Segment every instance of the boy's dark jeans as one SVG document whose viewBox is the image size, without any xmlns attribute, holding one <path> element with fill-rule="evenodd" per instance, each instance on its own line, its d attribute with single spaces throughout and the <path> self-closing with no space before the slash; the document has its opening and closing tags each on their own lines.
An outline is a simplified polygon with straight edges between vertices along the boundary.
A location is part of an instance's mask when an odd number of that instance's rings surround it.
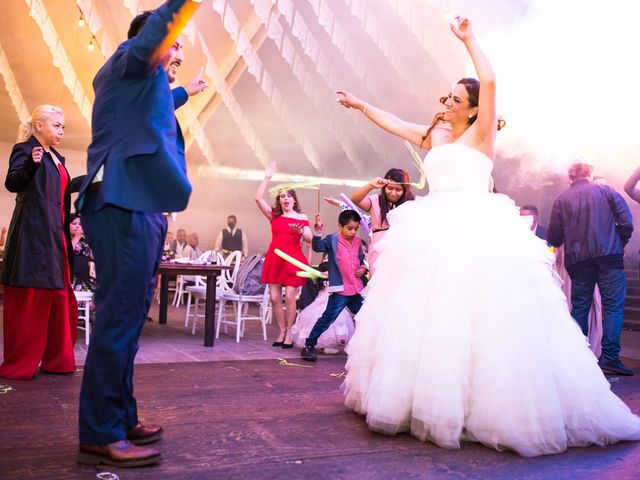
<svg viewBox="0 0 640 480">
<path fill-rule="evenodd" d="M 319 338 L 330 326 L 336 319 L 346 306 L 353 314 L 357 314 L 361 307 L 363 302 L 363 297 L 359 294 L 348 296 L 340 295 L 336 293 L 332 293 L 329 297 L 326 309 L 322 315 L 317 321 L 305 342 L 305 347 L 315 347 Z"/>
</svg>

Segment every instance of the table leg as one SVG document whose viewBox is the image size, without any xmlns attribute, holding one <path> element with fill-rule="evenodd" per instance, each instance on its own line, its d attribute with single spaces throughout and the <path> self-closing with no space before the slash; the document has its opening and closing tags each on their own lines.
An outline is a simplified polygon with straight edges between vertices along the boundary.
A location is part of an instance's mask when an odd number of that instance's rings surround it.
<svg viewBox="0 0 640 480">
<path fill-rule="evenodd" d="M 167 315 L 168 293 L 168 285 L 169 279 L 167 275 L 160 275 L 160 294 L 159 317 L 159 324 L 167 324 Z"/>
<path fill-rule="evenodd" d="M 207 276 L 206 302 L 205 311 L 205 332 L 204 347 L 213 347 L 214 343 L 215 321 L 215 310 L 216 288 L 217 279 L 218 273 Z"/>
</svg>

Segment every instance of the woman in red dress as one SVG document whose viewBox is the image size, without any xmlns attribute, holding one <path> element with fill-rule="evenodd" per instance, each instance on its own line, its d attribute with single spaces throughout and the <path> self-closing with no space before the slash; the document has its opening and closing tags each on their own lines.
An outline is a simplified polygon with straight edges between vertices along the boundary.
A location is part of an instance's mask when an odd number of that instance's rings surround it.
<svg viewBox="0 0 640 480">
<path fill-rule="evenodd" d="M 16 204 L 10 224 L 4 256 L 2 279 L 4 286 L 3 328 L 4 360 L 0 368 L 0 377 L 15 379 L 30 379 L 34 377 L 39 364 L 42 372 L 53 373 L 71 373 L 76 370 L 73 347 L 77 334 L 77 305 L 71 285 L 70 260 L 71 251 L 68 223 L 70 207 L 70 188 L 69 175 L 64 165 L 64 158 L 52 147 L 59 144 L 64 134 L 64 113 L 60 108 L 49 105 L 43 105 L 35 109 L 31 119 L 23 125 L 19 141 L 12 149 L 5 185 L 8 190 L 17 194 Z"/>
<path fill-rule="evenodd" d="M 269 291 L 273 314 L 280 331 L 273 347 L 293 348 L 293 341 L 291 331 L 296 315 L 296 299 L 299 289 L 307 280 L 296 275 L 298 268 L 273 253 L 276 248 L 304 263 L 308 264 L 301 247 L 302 240 L 310 244 L 312 235 L 307 215 L 301 213 L 295 190 L 285 190 L 278 195 L 273 208 L 263 199 L 268 183 L 277 170 L 274 161 L 265 169 L 265 177 L 256 191 L 255 200 L 261 212 L 270 220 L 272 233 L 272 240 L 266 254 L 261 281 L 268 284 Z M 285 287 L 285 297 L 286 313 L 282 305 L 282 287 Z"/>
</svg>

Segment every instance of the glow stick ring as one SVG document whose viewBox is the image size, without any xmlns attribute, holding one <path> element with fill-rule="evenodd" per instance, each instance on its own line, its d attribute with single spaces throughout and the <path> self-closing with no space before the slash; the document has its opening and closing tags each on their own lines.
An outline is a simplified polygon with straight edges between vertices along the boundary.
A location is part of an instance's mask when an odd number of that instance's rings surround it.
<svg viewBox="0 0 640 480">
<path fill-rule="evenodd" d="M 302 278 L 317 279 L 315 278 L 325 279 L 327 278 L 325 274 L 325 276 L 321 276 L 304 271 L 300 271 L 296 272 L 296 275 Z"/>
<path fill-rule="evenodd" d="M 350 199 L 350 198 L 345 195 L 344 193 L 340 193 L 340 198 L 346 203 L 349 208 L 356 211 L 356 212 L 360 212 L 360 209 L 357 208 Z M 365 219 L 361 216 L 361 218 L 360 223 L 367 236 L 370 235 L 370 228 L 368 224 Z"/>
<path fill-rule="evenodd" d="M 328 276 L 322 272 L 319 271 L 305 264 L 285 253 L 279 249 L 275 249 L 274 253 L 286 261 L 315 277 L 326 279 Z"/>
</svg>

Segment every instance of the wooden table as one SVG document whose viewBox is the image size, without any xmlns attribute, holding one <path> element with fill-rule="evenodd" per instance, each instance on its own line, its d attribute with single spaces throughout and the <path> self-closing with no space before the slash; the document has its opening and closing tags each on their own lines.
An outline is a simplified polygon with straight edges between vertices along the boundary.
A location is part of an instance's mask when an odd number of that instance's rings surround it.
<svg viewBox="0 0 640 480">
<path fill-rule="evenodd" d="M 232 269 L 228 266 L 218 265 L 202 265 L 171 263 L 161 263 L 157 273 L 161 275 L 160 290 L 159 324 L 167 324 L 168 288 L 169 276 L 184 275 L 197 275 L 206 277 L 207 288 L 206 289 L 205 326 L 204 347 L 213 347 L 214 343 L 215 319 L 215 306 L 217 277 L 221 275 L 222 271 Z"/>
</svg>

